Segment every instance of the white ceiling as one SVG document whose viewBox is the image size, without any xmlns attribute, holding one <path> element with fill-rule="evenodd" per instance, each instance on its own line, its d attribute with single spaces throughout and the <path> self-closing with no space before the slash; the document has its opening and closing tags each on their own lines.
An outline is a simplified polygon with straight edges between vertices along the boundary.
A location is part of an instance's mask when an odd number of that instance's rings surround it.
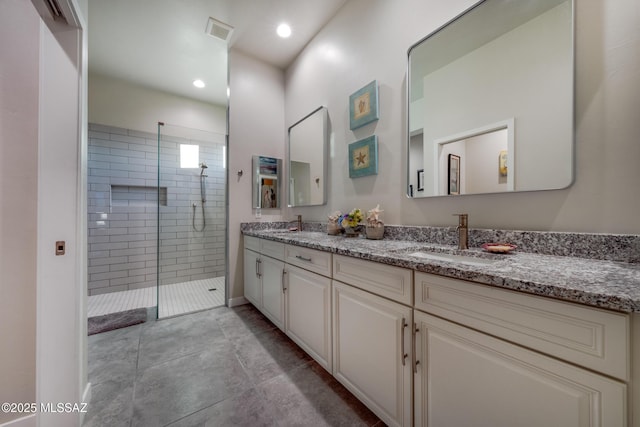
<svg viewBox="0 0 640 427">
<path fill-rule="evenodd" d="M 97 73 L 215 104 L 226 104 L 227 70 L 227 50 L 231 47 L 284 70 L 320 29 L 331 19 L 347 0 L 89 0 L 88 34 L 89 40 L 89 69 L 91 73 Z M 209 16 L 235 27 L 227 43 L 204 33 Z M 276 36 L 275 29 L 281 22 L 287 22 L 292 28 L 292 35 L 287 40 Z M 203 89 L 197 89 L 191 84 L 196 77 L 202 79 L 208 85 Z"/>
</svg>

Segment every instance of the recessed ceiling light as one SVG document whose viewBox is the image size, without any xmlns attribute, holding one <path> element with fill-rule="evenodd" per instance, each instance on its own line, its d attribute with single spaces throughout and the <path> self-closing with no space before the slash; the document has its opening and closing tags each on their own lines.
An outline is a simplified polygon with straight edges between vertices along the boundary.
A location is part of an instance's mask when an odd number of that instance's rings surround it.
<svg viewBox="0 0 640 427">
<path fill-rule="evenodd" d="M 198 88 L 203 88 L 205 87 L 205 83 L 201 80 L 199 79 L 197 79 L 193 81 L 193 85 Z"/>
<path fill-rule="evenodd" d="M 280 37 L 285 38 L 289 37 L 291 34 L 291 28 L 288 24 L 284 23 L 281 23 L 277 28 L 277 33 Z"/>
</svg>

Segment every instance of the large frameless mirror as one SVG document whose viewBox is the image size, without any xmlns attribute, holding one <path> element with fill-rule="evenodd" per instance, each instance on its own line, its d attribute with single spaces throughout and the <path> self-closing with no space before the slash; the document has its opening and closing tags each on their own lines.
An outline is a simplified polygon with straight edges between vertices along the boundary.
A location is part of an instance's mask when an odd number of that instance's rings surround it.
<svg viewBox="0 0 640 427">
<path fill-rule="evenodd" d="M 407 195 L 414 198 L 438 196 L 558 189 L 571 185 L 573 178 L 574 110 L 574 33 L 573 0 L 484 0 L 408 49 L 408 162 Z"/>
<path fill-rule="evenodd" d="M 288 205 L 292 207 L 322 205 L 326 203 L 326 197 L 327 187 L 326 182 L 328 139 L 328 125 L 327 108 L 320 107 L 293 125 L 289 129 L 289 158 Z"/>
</svg>

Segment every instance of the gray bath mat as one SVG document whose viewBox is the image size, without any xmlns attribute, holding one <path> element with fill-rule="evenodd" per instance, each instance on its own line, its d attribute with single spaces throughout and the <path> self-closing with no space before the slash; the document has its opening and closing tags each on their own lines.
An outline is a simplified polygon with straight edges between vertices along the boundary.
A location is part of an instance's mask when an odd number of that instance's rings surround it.
<svg viewBox="0 0 640 427">
<path fill-rule="evenodd" d="M 147 308 L 137 308 L 139 309 L 134 309 L 105 315 L 92 317 L 88 319 L 88 335 L 92 335 L 126 327 L 146 322 L 147 316 Z"/>
</svg>

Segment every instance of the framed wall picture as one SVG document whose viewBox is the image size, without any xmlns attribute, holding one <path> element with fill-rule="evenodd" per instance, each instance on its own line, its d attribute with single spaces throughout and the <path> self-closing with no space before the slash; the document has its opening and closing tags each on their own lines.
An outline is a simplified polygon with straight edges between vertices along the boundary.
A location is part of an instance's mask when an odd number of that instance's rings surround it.
<svg viewBox="0 0 640 427">
<path fill-rule="evenodd" d="M 378 146 L 377 135 L 372 136 L 349 144 L 349 178 L 355 178 L 370 175 L 374 175 L 378 173 Z"/>
<path fill-rule="evenodd" d="M 377 80 L 374 80 L 362 88 L 352 94 L 349 99 L 350 125 L 350 129 L 353 130 L 379 119 L 378 102 L 378 87 Z"/>
<path fill-rule="evenodd" d="M 424 169 L 419 169 L 417 172 L 417 191 L 424 191 Z"/>
<path fill-rule="evenodd" d="M 508 176 L 507 159 L 507 150 L 501 150 L 498 157 L 499 161 L 498 163 L 499 165 L 498 172 L 499 170 L 499 176 L 504 177 Z"/>
<path fill-rule="evenodd" d="M 448 154 L 448 195 L 460 195 L 460 156 L 452 154 Z"/>
</svg>

